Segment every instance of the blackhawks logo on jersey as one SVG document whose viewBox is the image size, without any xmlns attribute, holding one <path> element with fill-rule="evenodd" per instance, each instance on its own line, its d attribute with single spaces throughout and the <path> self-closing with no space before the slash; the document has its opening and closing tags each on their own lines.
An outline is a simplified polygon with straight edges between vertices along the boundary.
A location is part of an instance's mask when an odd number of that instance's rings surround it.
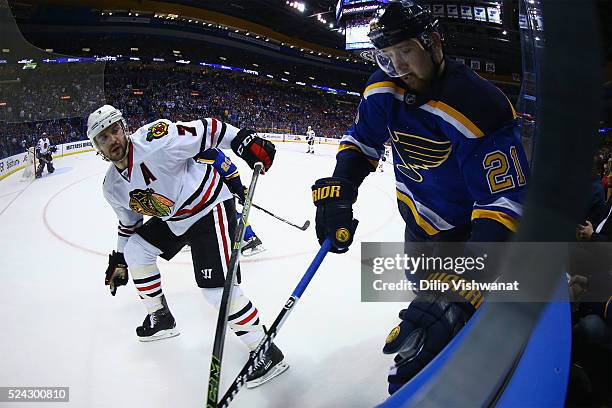
<svg viewBox="0 0 612 408">
<path fill-rule="evenodd" d="M 423 177 L 420 171 L 440 166 L 447 160 L 450 155 L 453 147 L 449 141 L 436 141 L 423 137 L 395 131 L 391 132 L 392 145 L 398 154 L 399 162 L 395 164 L 397 170 L 414 181 L 419 182 L 423 182 Z"/>
<path fill-rule="evenodd" d="M 154 139 L 158 139 L 168 134 L 169 125 L 167 123 L 163 122 L 158 122 L 154 124 L 148 129 L 146 140 L 150 142 Z"/>
<path fill-rule="evenodd" d="M 154 192 L 151 188 L 145 189 L 147 190 L 135 189 L 129 193 L 130 198 L 129 207 L 136 212 L 148 216 L 162 217 L 170 215 L 172 206 L 175 205 L 173 201 L 162 195 Z"/>
</svg>

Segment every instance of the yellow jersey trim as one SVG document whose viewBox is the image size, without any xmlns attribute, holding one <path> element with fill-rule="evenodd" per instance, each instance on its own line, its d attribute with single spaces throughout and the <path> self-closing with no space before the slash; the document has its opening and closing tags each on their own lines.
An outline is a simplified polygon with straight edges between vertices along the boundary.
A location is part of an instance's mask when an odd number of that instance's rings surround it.
<svg viewBox="0 0 612 408">
<path fill-rule="evenodd" d="M 428 235 L 432 236 L 438 234 L 440 231 L 433 226 L 426 220 L 417 212 L 416 207 L 412 199 L 397 189 L 396 195 L 399 200 L 408 206 L 411 211 L 416 222 L 418 226 L 422 228 Z"/>
<path fill-rule="evenodd" d="M 507 214 L 502 212 L 496 211 L 479 209 L 472 210 L 471 220 L 482 218 L 491 219 L 498 222 L 502 224 L 515 233 L 517 230 L 517 223 L 515 219 Z"/>
<path fill-rule="evenodd" d="M 471 121 L 463 114 L 452 107 L 440 101 L 430 101 L 426 104 L 445 113 L 460 123 L 466 128 L 477 138 L 484 136 L 484 132 L 481 130 Z"/>
</svg>

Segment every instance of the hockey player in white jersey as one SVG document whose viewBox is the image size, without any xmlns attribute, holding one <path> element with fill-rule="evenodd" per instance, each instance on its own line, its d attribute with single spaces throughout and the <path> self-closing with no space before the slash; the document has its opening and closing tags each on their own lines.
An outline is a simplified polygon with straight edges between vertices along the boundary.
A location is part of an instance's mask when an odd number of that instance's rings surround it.
<svg viewBox="0 0 612 408">
<path fill-rule="evenodd" d="M 38 141 L 36 148 L 36 154 L 38 158 L 39 162 L 38 166 L 36 170 L 36 178 L 42 177 L 42 173 L 46 164 L 47 170 L 49 174 L 53 173 L 55 169 L 52 162 L 52 155 L 57 149 L 56 147 L 51 145 L 50 141 L 46 133 L 43 133 L 41 137 Z"/>
<path fill-rule="evenodd" d="M 25 164 L 24 170 L 22 174 L 22 181 L 32 180 L 34 177 L 34 172 L 33 170 L 35 158 L 35 147 L 29 147 L 26 152 L 26 154 L 24 157 L 24 166 Z"/>
<path fill-rule="evenodd" d="M 389 146 L 385 145 L 385 150 L 383 155 L 382 155 L 378 165 L 378 171 L 380 172 L 384 172 L 384 163 L 388 160 L 389 156 L 390 148 Z"/>
<path fill-rule="evenodd" d="M 197 161 L 199 154 L 211 148 L 231 149 L 252 167 L 258 162 L 263 162 L 265 172 L 270 168 L 275 154 L 274 145 L 246 129 L 240 129 L 212 118 L 186 122 L 173 122 L 161 119 L 144 126 L 129 135 L 127 124 L 120 111 L 109 105 L 104 105 L 89 116 L 87 134 L 93 145 L 104 159 L 113 162 L 106 174 L 103 185 L 104 196 L 116 213 L 119 221 L 117 250 L 110 255 L 105 281 L 114 296 L 118 286 L 127 284 L 129 268 L 135 286 L 148 314 L 136 332 L 141 342 L 176 336 L 179 332 L 162 291 L 161 276 L 155 260 L 159 256 L 170 261 L 186 244 L 190 245 L 196 283 L 207 300 L 218 309 L 220 305 L 225 277 L 229 262 L 236 222 L 234 198 L 214 167 Z M 228 321 L 230 328 L 252 351 L 264 336 L 264 329 L 260 321 L 258 310 L 237 285 L 233 290 Z M 281 351 L 273 345 L 264 360 L 249 377 L 247 386 L 258 386 L 278 375 L 288 368 Z M 143 215 L 152 217 L 143 225 Z"/>
<path fill-rule="evenodd" d="M 314 146 L 315 136 L 315 132 L 313 131 L 311 126 L 308 126 L 308 128 L 306 134 L 306 138 L 308 145 L 308 149 L 307 153 L 311 153 L 314 154 Z"/>
</svg>

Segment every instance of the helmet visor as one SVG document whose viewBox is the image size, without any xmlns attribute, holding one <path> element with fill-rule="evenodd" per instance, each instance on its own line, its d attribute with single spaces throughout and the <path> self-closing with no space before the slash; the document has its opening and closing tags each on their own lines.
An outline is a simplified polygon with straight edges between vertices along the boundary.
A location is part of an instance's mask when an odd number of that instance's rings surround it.
<svg viewBox="0 0 612 408">
<path fill-rule="evenodd" d="M 375 59 L 379 67 L 390 77 L 400 77 L 410 73 L 409 63 L 406 57 L 400 52 L 388 52 L 381 50 L 375 50 L 374 55 Z"/>
</svg>

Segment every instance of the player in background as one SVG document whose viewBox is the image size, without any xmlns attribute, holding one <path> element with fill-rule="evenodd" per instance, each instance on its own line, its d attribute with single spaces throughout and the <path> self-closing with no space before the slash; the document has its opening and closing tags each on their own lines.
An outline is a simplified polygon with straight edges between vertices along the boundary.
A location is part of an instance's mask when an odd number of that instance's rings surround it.
<svg viewBox="0 0 612 408">
<path fill-rule="evenodd" d="M 209 303 L 219 309 L 236 225 L 234 199 L 214 167 L 197 161 L 197 157 L 210 148 L 230 148 L 252 167 L 258 162 L 262 162 L 266 172 L 272 164 L 275 152 L 274 144 L 259 137 L 251 130 L 238 128 L 211 118 L 187 122 L 173 122 L 161 119 L 140 128 L 130 134 L 121 112 L 110 105 L 104 105 L 89 115 L 86 134 L 101 157 L 111 162 L 103 183 L 103 194 L 117 215 L 119 223 L 117 249 L 110 255 L 105 281 L 114 296 L 118 287 L 127 283 L 129 271 L 140 298 L 147 311 L 143 324 L 135 330 L 140 341 L 150 341 L 179 335 L 175 322 L 162 291 L 161 276 L 156 261 L 158 256 L 168 260 L 172 259 L 186 243 L 190 244 L 196 283 Z M 228 321 L 230 327 L 242 342 L 251 350 L 255 348 L 264 335 L 257 308 L 237 285 L 233 290 Z M 280 374 L 288 367 L 280 350 L 274 345 L 261 363 L 249 377 L 247 386 L 257 386 Z M 143 215 L 152 217 L 143 225 Z"/>
<path fill-rule="evenodd" d="M 24 166 L 25 164 L 24 170 L 22 174 L 22 181 L 30 180 L 34 178 L 34 169 L 33 171 L 35 156 L 35 147 L 29 147 L 26 151 L 24 158 Z"/>
<path fill-rule="evenodd" d="M 46 164 L 49 175 L 55 171 L 52 161 L 53 160 L 52 155 L 57 149 L 55 146 L 52 146 L 46 132 L 44 132 L 38 142 L 36 148 L 36 156 L 39 160 L 39 164 L 36 170 L 36 178 L 42 177 L 42 173 Z"/>
<path fill-rule="evenodd" d="M 390 148 L 386 144 L 384 147 L 385 149 L 383 154 L 382 154 L 378 164 L 378 171 L 380 172 L 384 172 L 384 163 L 388 160 Z"/>
<path fill-rule="evenodd" d="M 315 132 L 313 131 L 311 126 L 308 126 L 308 128 L 306 134 L 306 139 L 308 144 L 308 148 L 307 153 L 311 153 L 314 154 L 314 152 Z"/>
<path fill-rule="evenodd" d="M 392 0 L 376 14 L 370 25 L 369 37 L 375 47 L 375 57 L 379 68 L 368 81 L 353 124 L 341 140 L 333 176 L 317 180 L 313 187 L 313 197 L 316 207 L 316 231 L 320 243 L 327 237 L 333 238 L 332 252 L 343 253 L 349 249 L 358 223 L 353 217 L 352 205 L 356 201 L 358 188 L 369 173 L 375 170 L 384 150 L 384 143 L 391 139 L 398 206 L 406 225 L 404 238 L 408 242 L 430 241 L 479 242 L 505 241 L 516 229 L 517 221 L 522 212 L 522 202 L 529 171 L 518 128 L 514 108 L 502 92 L 463 64 L 449 60 L 444 56 L 442 36 L 438 29 L 438 22 L 428 10 L 410 1 Z M 459 331 L 482 303 L 484 295 L 479 292 L 469 297 L 464 293 L 450 290 L 443 293 L 434 291 L 418 292 L 415 300 L 400 313 L 401 323 L 388 335 L 383 353 L 397 354 L 388 377 L 389 393 L 395 392 L 433 359 Z M 467 272 L 463 275 L 448 274 L 445 279 L 459 281 L 483 278 L 477 274 L 470 276 Z M 427 274 L 423 279 L 435 280 L 440 274 Z"/>
<path fill-rule="evenodd" d="M 235 164 L 219 149 L 213 148 L 206 151 L 199 157 L 199 161 L 213 166 L 223 178 L 230 191 L 238 198 L 238 202 L 242 205 L 244 202 L 247 188 L 241 183 L 240 174 Z M 261 241 L 255 233 L 250 223 L 246 225 L 241 251 L 242 255 L 247 256 L 252 256 L 265 250 Z M 241 212 L 237 212 L 237 219 L 240 219 Z"/>
</svg>

